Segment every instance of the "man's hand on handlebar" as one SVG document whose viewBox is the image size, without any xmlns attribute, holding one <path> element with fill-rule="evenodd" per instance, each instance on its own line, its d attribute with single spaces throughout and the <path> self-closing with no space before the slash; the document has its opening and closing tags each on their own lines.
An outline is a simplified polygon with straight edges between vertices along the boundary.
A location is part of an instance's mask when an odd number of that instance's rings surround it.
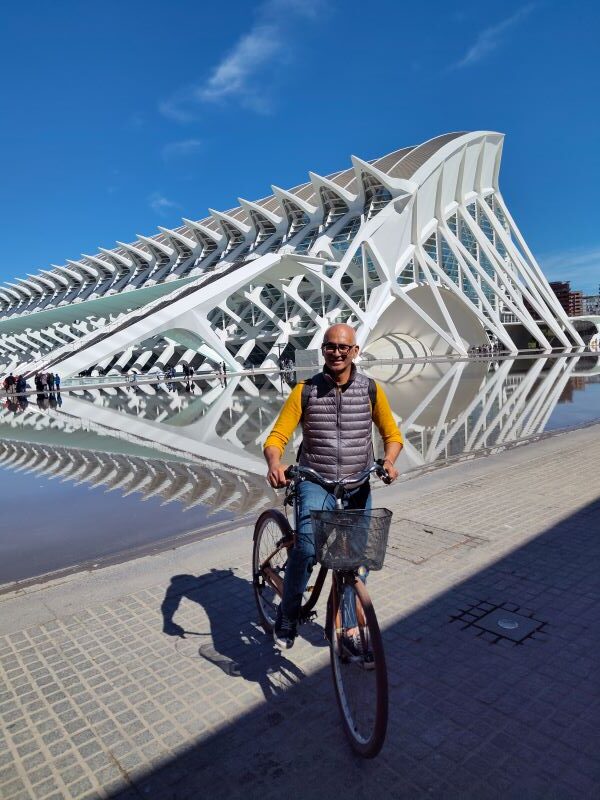
<svg viewBox="0 0 600 800">
<path fill-rule="evenodd" d="M 281 463 L 282 452 L 276 447 L 272 446 L 265 448 L 264 454 L 268 465 L 267 477 L 267 481 L 272 488 L 282 488 L 288 484 L 289 480 L 285 475 L 286 465 Z"/>
<path fill-rule="evenodd" d="M 286 465 L 280 463 L 269 465 L 267 476 L 268 483 L 274 488 L 282 488 L 286 486 L 289 481 L 285 474 L 287 467 Z"/>
<path fill-rule="evenodd" d="M 380 476 L 383 482 L 388 485 L 395 481 L 399 475 L 398 471 L 389 459 L 385 459 L 383 460 L 379 460 L 378 463 L 385 471 L 385 475 Z"/>
</svg>

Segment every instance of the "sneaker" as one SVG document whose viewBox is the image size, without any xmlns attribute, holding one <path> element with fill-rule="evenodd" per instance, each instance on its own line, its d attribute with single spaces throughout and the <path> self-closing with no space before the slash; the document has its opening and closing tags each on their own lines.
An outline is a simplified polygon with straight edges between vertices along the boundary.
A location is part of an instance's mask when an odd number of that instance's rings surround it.
<svg viewBox="0 0 600 800">
<path fill-rule="evenodd" d="M 296 623 L 288 618 L 282 613 L 281 606 L 278 606 L 277 617 L 275 625 L 273 629 L 273 637 L 275 646 L 281 649 L 289 649 L 293 646 L 296 635 L 297 629 Z"/>
<path fill-rule="evenodd" d="M 373 653 L 370 649 L 364 650 L 360 633 L 357 632 L 351 635 L 344 633 L 341 638 L 341 645 L 347 656 L 353 661 L 360 663 L 363 668 L 367 670 L 372 670 L 375 666 Z"/>
</svg>

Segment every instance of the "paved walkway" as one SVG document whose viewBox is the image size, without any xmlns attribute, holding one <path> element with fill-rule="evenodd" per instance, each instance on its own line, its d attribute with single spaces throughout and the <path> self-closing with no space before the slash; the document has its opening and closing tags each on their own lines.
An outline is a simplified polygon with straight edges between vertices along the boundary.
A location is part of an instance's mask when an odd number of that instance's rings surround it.
<svg viewBox="0 0 600 800">
<path fill-rule="evenodd" d="M 378 489 L 376 503 L 392 506 L 396 514 L 386 567 L 369 582 L 384 632 L 391 687 L 389 738 L 379 758 L 369 763 L 354 758 L 343 737 L 329 673 L 328 656 L 319 625 L 304 626 L 303 637 L 285 657 L 277 655 L 257 626 L 249 577 L 250 530 L 246 529 L 135 561 L 0 598 L 0 798 L 166 798 L 318 798 L 343 791 L 345 797 L 442 798 L 593 798 L 600 796 L 600 481 L 600 425 L 438 471 L 390 489 Z M 498 610 L 505 620 L 518 613 L 519 629 L 484 628 Z M 509 639 L 515 631 L 528 635 L 520 644 Z M 170 635 L 163 633 L 163 617 L 170 621 Z"/>
</svg>

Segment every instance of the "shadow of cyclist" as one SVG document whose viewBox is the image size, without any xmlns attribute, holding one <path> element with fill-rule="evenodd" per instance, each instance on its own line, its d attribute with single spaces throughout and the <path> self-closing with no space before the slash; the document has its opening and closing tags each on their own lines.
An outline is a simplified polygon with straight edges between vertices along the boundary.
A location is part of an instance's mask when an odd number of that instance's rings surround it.
<svg viewBox="0 0 600 800">
<path fill-rule="evenodd" d="M 198 655 L 217 666 L 232 677 L 239 677 L 259 684 L 266 699 L 271 699 L 288 689 L 305 676 L 302 670 L 274 649 L 272 641 L 252 619 L 254 611 L 248 582 L 236 576 L 231 569 L 222 570 L 212 569 L 208 573 L 198 576 L 183 574 L 173 576 L 161 605 L 164 634 L 185 639 L 198 637 Z M 173 620 L 183 598 L 202 606 L 209 619 L 209 631 L 189 631 Z"/>
</svg>

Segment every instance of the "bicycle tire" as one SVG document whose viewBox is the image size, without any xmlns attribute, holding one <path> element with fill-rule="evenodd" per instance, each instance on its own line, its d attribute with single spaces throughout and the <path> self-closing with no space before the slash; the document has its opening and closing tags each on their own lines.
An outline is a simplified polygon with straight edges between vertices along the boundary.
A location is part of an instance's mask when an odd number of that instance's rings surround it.
<svg viewBox="0 0 600 800">
<path fill-rule="evenodd" d="M 267 634 L 273 631 L 277 607 L 281 598 L 281 594 L 265 575 L 262 565 L 268 560 L 270 566 L 274 572 L 273 581 L 278 575 L 282 584 L 287 560 L 287 550 L 293 540 L 293 532 L 286 517 L 279 510 L 271 509 L 262 513 L 256 522 L 253 538 L 252 569 L 254 594 L 261 625 Z"/>
<path fill-rule="evenodd" d="M 362 640 L 373 655 L 374 669 L 365 669 L 364 660 L 347 658 L 340 643 L 339 605 L 335 578 L 333 583 L 328 616 L 328 634 L 332 672 L 336 696 L 345 732 L 354 751 L 363 758 L 373 758 L 379 753 L 386 736 L 388 717 L 388 692 L 387 671 L 381 634 L 374 609 L 366 588 L 357 576 L 351 587 L 357 605 Z"/>
</svg>

